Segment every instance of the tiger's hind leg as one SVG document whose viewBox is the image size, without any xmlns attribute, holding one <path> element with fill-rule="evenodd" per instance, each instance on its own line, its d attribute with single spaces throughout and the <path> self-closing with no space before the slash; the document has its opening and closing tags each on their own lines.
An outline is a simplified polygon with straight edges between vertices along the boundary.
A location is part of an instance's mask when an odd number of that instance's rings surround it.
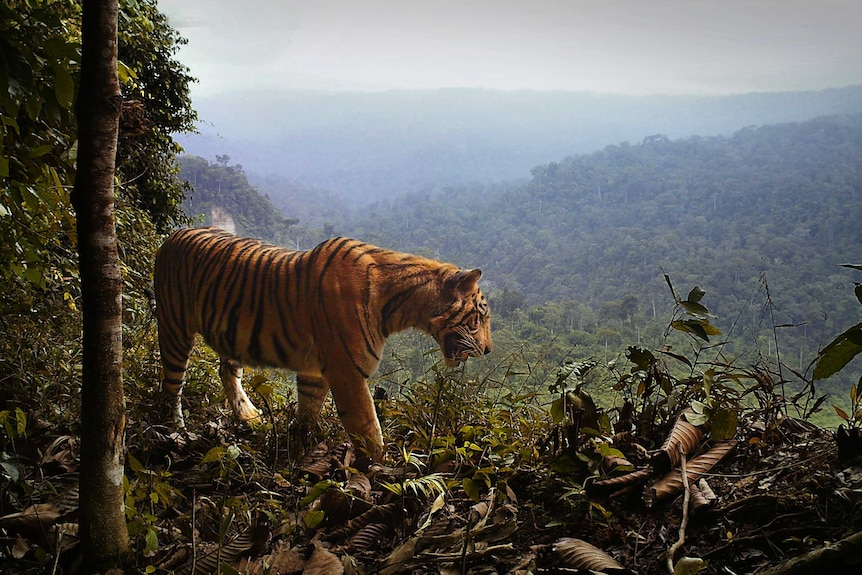
<svg viewBox="0 0 862 575">
<path fill-rule="evenodd" d="M 229 404 L 239 419 L 244 422 L 252 422 L 260 418 L 261 412 L 257 409 L 248 396 L 243 387 L 241 381 L 242 380 L 243 368 L 241 364 L 224 356 L 220 356 L 220 362 L 219 373 L 223 386 L 224 392 Z"/>
<path fill-rule="evenodd" d="M 164 400 L 164 407 L 168 413 L 166 417 L 176 428 L 181 429 L 185 427 L 182 405 L 182 392 L 184 384 L 184 378 L 188 365 L 190 356 L 194 343 L 194 335 L 171 339 L 165 334 L 166 330 L 159 325 L 159 336 L 160 352 L 162 364 L 161 383 L 161 389 Z"/>
<path fill-rule="evenodd" d="M 373 460 L 378 461 L 382 459 L 384 446 L 382 432 L 370 390 L 364 378 L 355 377 L 345 377 L 341 380 L 335 380 L 339 385 L 332 384 L 332 392 L 337 408 L 339 416 L 345 429 L 354 439 L 354 445 L 363 449 Z M 357 438 L 363 442 L 360 446 L 356 442 Z"/>
</svg>

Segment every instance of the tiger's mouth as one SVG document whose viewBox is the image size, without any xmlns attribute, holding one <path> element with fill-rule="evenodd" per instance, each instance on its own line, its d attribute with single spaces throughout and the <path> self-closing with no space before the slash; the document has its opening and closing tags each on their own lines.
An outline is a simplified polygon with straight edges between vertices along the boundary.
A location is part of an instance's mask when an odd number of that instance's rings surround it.
<svg viewBox="0 0 862 575">
<path fill-rule="evenodd" d="M 442 347 L 443 349 L 444 360 L 447 366 L 451 368 L 457 367 L 464 363 L 470 355 L 468 347 L 458 333 L 453 332 L 445 336 Z"/>
</svg>

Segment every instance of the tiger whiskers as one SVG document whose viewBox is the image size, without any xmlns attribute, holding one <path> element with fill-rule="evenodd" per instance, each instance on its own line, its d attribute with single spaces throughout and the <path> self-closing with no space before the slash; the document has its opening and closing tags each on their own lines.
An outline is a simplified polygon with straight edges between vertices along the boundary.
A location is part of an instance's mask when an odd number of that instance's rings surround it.
<svg viewBox="0 0 862 575">
<path fill-rule="evenodd" d="M 478 357 L 484 355 L 484 351 L 476 338 L 469 328 L 463 325 L 459 325 L 454 328 L 454 330 L 461 338 L 458 342 L 460 351 L 466 352 L 469 356 Z"/>
</svg>

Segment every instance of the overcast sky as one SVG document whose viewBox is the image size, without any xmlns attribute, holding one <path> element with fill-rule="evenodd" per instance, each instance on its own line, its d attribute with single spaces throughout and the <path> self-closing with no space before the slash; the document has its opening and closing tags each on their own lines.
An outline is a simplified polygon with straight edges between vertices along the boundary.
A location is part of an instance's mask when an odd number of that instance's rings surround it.
<svg viewBox="0 0 862 575">
<path fill-rule="evenodd" d="M 862 84 L 862 0 L 289 0 L 159 0 L 159 6 L 188 42 L 178 57 L 200 81 L 193 89 L 193 96 L 206 96 L 226 91 L 266 88 L 356 90 L 422 89 L 446 87 L 583 91 L 644 94 L 669 93 L 701 94 L 814 89 Z"/>
</svg>

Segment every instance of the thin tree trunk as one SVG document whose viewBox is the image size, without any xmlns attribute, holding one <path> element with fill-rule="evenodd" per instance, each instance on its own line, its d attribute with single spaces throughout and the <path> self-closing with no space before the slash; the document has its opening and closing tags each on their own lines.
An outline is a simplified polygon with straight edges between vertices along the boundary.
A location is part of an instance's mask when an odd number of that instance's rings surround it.
<svg viewBox="0 0 862 575">
<path fill-rule="evenodd" d="M 81 80 L 77 108 L 79 146 L 77 173 L 72 199 L 77 218 L 79 262 L 82 294 L 83 331 L 83 362 L 81 408 L 80 525 L 81 547 L 85 572 L 101 571 L 121 565 L 129 556 L 129 539 L 125 519 L 123 494 L 125 406 L 122 381 L 122 285 L 114 218 L 114 178 L 119 118 L 122 101 L 117 76 L 117 0 L 83 0 Z"/>
</svg>

